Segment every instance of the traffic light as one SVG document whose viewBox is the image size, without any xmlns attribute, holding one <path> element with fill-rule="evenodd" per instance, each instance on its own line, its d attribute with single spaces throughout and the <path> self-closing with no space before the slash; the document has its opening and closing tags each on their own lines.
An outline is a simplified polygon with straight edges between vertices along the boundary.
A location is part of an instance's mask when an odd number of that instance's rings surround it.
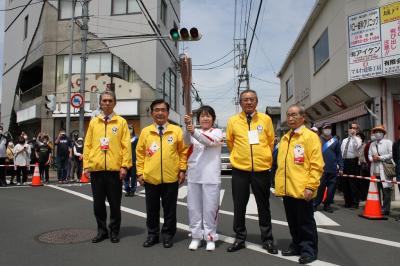
<svg viewBox="0 0 400 266">
<path fill-rule="evenodd" d="M 202 36 L 199 32 L 197 28 L 194 27 L 189 30 L 186 28 L 181 28 L 180 30 L 176 28 L 174 28 L 170 30 L 170 39 L 173 41 L 196 41 L 200 40 Z"/>
<path fill-rule="evenodd" d="M 46 102 L 45 106 L 46 108 L 47 109 L 53 112 L 55 111 L 56 107 L 56 95 L 52 94 L 50 94 L 45 96 Z"/>
</svg>

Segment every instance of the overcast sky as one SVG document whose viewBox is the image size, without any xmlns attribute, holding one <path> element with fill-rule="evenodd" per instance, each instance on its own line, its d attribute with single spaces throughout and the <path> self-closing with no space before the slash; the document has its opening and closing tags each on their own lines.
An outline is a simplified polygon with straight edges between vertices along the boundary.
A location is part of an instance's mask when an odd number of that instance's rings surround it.
<svg viewBox="0 0 400 266">
<path fill-rule="evenodd" d="M 304 24 L 316 0 L 264 0 L 263 3 L 249 60 L 249 66 L 250 74 L 257 78 L 265 81 L 250 78 L 250 88 L 256 90 L 259 96 L 258 110 L 264 112 L 266 106 L 279 106 L 279 80 L 276 75 L 300 30 Z M 203 34 L 202 41 L 186 43 L 185 50 L 192 58 L 192 65 L 200 65 L 209 63 L 220 58 L 233 49 L 234 21 L 235 0 L 181 0 L 181 26 L 191 27 L 196 26 Z M 220 126 L 225 126 L 228 117 L 235 113 L 235 108 L 233 101 L 236 90 L 234 83 L 234 66 L 233 61 L 223 66 L 212 70 L 193 71 L 193 79 L 194 85 L 198 90 L 204 104 L 208 104 L 215 108 Z M 255 20 L 260 0 L 243 0 L 244 4 L 252 2 L 248 38 L 250 43 L 251 33 Z M 0 48 L 0 73 L 3 73 L 3 54 L 4 12 L 0 12 Z M 242 27 L 240 27 L 240 13 L 242 0 L 237 0 L 238 5 L 236 37 L 240 35 L 239 29 L 244 27 L 244 17 L 242 21 Z M 233 58 L 233 52 L 225 58 L 214 64 L 196 68 L 207 68 L 217 66 Z M 0 0 L 0 9 L 3 9 L 5 0 Z M 197 107 L 196 103 L 193 107 Z"/>
</svg>

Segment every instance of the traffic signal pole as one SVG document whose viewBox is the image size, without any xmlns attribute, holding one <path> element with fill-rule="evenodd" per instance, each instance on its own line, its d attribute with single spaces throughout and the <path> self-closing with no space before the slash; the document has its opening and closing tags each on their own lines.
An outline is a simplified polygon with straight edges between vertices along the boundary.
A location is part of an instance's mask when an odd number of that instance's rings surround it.
<svg viewBox="0 0 400 266">
<path fill-rule="evenodd" d="M 83 0 L 82 7 L 82 24 L 81 28 L 82 32 L 82 43 L 81 64 L 81 68 L 80 81 L 81 79 L 80 88 L 80 94 L 81 94 L 83 98 L 83 102 L 79 113 L 79 136 L 82 137 L 84 136 L 84 125 L 85 103 L 85 91 L 86 71 L 87 49 L 87 39 L 89 14 L 88 13 L 89 0 Z"/>
<path fill-rule="evenodd" d="M 71 107 L 69 102 L 71 97 L 72 77 L 72 59 L 73 55 L 74 35 L 74 24 L 75 14 L 76 0 L 72 0 L 72 6 L 71 27 L 71 33 L 70 44 L 69 65 L 68 78 L 67 99 L 67 105 L 66 126 L 66 133 L 68 137 L 70 134 Z"/>
</svg>

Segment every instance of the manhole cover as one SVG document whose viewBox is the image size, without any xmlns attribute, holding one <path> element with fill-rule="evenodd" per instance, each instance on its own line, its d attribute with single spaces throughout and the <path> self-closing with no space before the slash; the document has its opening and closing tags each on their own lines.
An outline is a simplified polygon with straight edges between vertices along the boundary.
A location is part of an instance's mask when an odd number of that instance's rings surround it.
<svg viewBox="0 0 400 266">
<path fill-rule="evenodd" d="M 97 232 L 93 230 L 83 229 L 60 229 L 62 230 L 57 230 L 49 232 L 44 233 L 38 236 L 38 240 L 41 242 L 51 244 L 71 244 L 85 242 L 90 240 L 96 236 Z"/>
</svg>

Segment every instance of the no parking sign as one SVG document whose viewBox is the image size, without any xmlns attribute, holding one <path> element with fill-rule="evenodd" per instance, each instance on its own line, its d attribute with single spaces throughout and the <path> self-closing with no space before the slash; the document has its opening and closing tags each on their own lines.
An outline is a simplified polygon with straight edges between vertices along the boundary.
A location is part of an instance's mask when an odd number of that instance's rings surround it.
<svg viewBox="0 0 400 266">
<path fill-rule="evenodd" d="M 83 96 L 79 93 L 77 93 L 72 95 L 70 101 L 71 105 L 75 108 L 81 108 L 81 107 L 83 104 Z"/>
</svg>

